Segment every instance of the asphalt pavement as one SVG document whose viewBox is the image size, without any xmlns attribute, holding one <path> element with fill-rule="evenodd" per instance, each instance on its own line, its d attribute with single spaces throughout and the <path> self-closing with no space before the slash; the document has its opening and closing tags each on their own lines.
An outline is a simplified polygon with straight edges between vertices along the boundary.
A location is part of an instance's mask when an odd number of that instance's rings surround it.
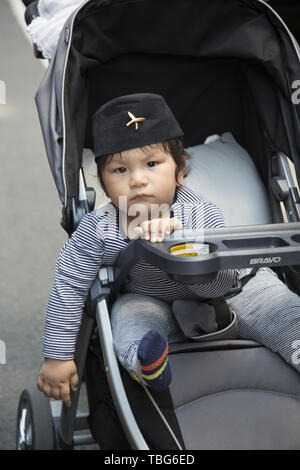
<svg viewBox="0 0 300 470">
<path fill-rule="evenodd" d="M 0 7 L 0 201 L 0 341 L 2 356 L 0 360 L 0 449 L 15 449 L 16 416 L 19 397 L 23 389 L 34 387 L 42 361 L 41 349 L 45 307 L 53 279 L 56 260 L 62 244 L 66 241 L 67 235 L 60 226 L 61 206 L 48 164 L 34 100 L 35 94 L 45 72 L 45 67 L 34 57 L 31 46 L 14 15 L 9 0 L 1 0 Z M 5 365 L 3 359 L 3 349 L 5 349 Z M 11 0 L 17 4 L 21 0 Z"/>
</svg>

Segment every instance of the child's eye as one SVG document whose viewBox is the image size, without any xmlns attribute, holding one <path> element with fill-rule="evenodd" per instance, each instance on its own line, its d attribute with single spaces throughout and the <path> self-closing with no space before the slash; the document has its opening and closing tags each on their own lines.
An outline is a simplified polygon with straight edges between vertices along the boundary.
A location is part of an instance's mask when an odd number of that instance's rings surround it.
<svg viewBox="0 0 300 470">
<path fill-rule="evenodd" d="M 121 168 L 117 168 L 113 171 L 116 173 L 123 173 L 127 170 L 123 167 L 119 167 Z"/>
<path fill-rule="evenodd" d="M 151 168 L 157 165 L 158 162 L 154 161 L 151 161 L 146 164 Z"/>
</svg>

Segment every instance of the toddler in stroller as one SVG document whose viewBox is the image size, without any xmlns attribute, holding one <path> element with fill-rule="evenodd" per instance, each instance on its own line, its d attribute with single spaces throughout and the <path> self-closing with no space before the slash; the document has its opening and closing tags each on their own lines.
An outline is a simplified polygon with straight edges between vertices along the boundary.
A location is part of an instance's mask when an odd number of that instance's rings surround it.
<svg viewBox="0 0 300 470">
<path fill-rule="evenodd" d="M 89 289 L 102 264 L 113 264 L 126 242 L 139 235 L 152 242 L 162 242 L 165 236 L 177 229 L 202 229 L 222 227 L 224 223 L 220 211 L 203 197 L 182 185 L 186 156 L 181 138 L 183 133 L 163 98 L 153 94 L 140 93 L 117 98 L 102 106 L 94 116 L 94 148 L 99 167 L 99 175 L 106 192 L 112 202 L 87 215 L 62 250 L 57 266 L 55 280 L 48 304 L 44 340 L 44 355 L 46 359 L 38 380 L 38 388 L 49 397 L 63 400 L 70 406 L 69 385 L 76 388 L 76 369 L 73 359 L 80 317 Z M 195 315 L 201 300 L 228 294 L 236 281 L 236 270 L 222 270 L 212 282 L 186 285 L 167 279 L 165 273 L 141 260 L 131 271 L 123 293 L 114 304 L 111 313 L 111 319 L 115 349 L 121 363 L 135 379 L 158 391 L 166 389 L 171 383 L 171 371 L 168 362 L 168 343 L 182 341 L 184 336 L 173 317 L 171 305 L 176 312 L 176 300 L 180 300 L 181 316 L 187 310 L 193 309 Z M 292 364 L 292 346 L 300 330 L 300 299 L 285 286 L 269 268 L 262 268 L 240 294 L 229 296 L 228 301 L 239 320 L 241 315 L 243 337 L 261 342 L 280 354 Z M 209 332 L 214 331 L 218 328 L 211 311 L 207 316 L 199 309 L 198 315 L 203 330 Z M 241 280 L 249 271 L 245 270 L 240 273 Z M 300 371 L 297 360 L 294 365 Z M 277 331 L 285 332 L 278 336 Z"/>
<path fill-rule="evenodd" d="M 57 294 L 63 299 L 70 285 L 65 271 L 74 272 L 72 284 L 82 283 L 76 274 L 83 256 L 88 259 L 85 281 L 90 285 L 95 250 L 102 256 L 104 250 L 98 250 L 103 227 L 95 221 L 95 213 L 88 214 L 74 232 L 83 215 L 94 208 L 80 190 L 83 147 L 94 149 L 89 134 L 91 116 L 100 106 L 114 98 L 147 90 L 165 96 L 184 132 L 186 145 L 195 146 L 214 133 L 222 134 L 229 130 L 250 154 L 268 193 L 272 217 L 260 221 L 247 219 L 246 224 L 276 224 L 223 229 L 221 215 L 214 205 L 210 206 L 215 215 L 216 228 L 205 229 L 205 237 L 212 251 L 207 255 L 187 258 L 168 254 L 164 250 L 174 248 L 174 240 L 152 243 L 141 238 L 130 240 L 116 260 L 106 252 L 108 267 L 100 271 L 90 291 L 93 302 L 89 319 L 96 319 L 111 392 L 124 429 L 133 448 L 145 448 L 137 428 L 131 433 L 132 416 L 120 394 L 123 386 L 148 446 L 157 449 L 174 448 L 174 439 L 165 441 L 155 427 L 149 430 L 143 430 L 157 414 L 147 401 L 150 387 L 140 386 L 123 368 L 113 367 L 115 355 L 111 354 L 110 321 L 106 306 L 107 294 L 120 272 L 124 282 L 127 267 L 134 274 L 133 262 L 143 258 L 171 275 L 172 279 L 181 284 L 181 277 L 208 276 L 205 283 L 213 285 L 214 275 L 226 271 L 233 282 L 235 270 L 255 265 L 288 267 L 298 263 L 299 247 L 299 207 L 294 188 L 285 177 L 287 155 L 291 156 L 299 177 L 297 112 L 290 96 L 290 84 L 298 78 L 299 64 L 296 46 L 283 25 L 267 4 L 256 0 L 217 0 L 213 3 L 206 0 L 186 2 L 176 0 L 161 2 L 154 0 L 130 2 L 94 0 L 83 5 L 65 25 L 59 44 L 37 96 L 39 113 L 50 165 L 64 207 L 62 225 L 72 236 L 62 251 L 61 260 L 76 246 L 81 254 L 67 264 L 58 262 L 58 276 L 63 283 Z M 198 334 L 197 342 L 170 343 L 168 361 L 173 377 L 167 390 L 150 392 L 184 448 L 299 448 L 299 374 L 276 354 L 252 341 L 231 340 L 230 336 L 221 341 L 202 341 Z M 246 283 L 248 271 L 238 271 L 245 285 L 242 292 L 225 300 L 231 311 L 239 310 L 241 333 L 247 335 L 243 325 L 256 325 L 261 335 L 264 326 L 258 324 L 262 317 L 274 328 L 265 335 L 273 340 L 279 322 L 272 319 L 285 294 L 291 300 L 290 294 L 271 270 L 264 267 Z M 61 421 L 54 426 L 61 439 L 56 442 L 72 447 L 78 390 L 71 393 L 71 407 L 63 407 Z M 72 361 L 74 342 L 81 315 L 79 311 L 72 328 L 65 327 L 62 341 L 58 340 L 53 349 L 61 350 L 60 362 Z M 131 130 L 137 139 L 147 121 L 142 111 L 128 110 L 124 130 Z M 199 195 L 175 184 L 174 215 L 186 226 L 175 210 L 186 195 L 189 203 L 192 195 L 199 204 Z M 86 359 L 87 341 L 85 352 L 78 348 L 75 360 L 80 384 Z M 275 310 L 269 317 L 259 296 L 264 297 L 270 291 Z M 230 186 L 225 196 L 234 201 L 233 211 L 244 195 L 244 188 L 233 195 Z M 99 236 L 90 239 L 87 252 L 77 236 L 89 238 L 92 221 L 94 234 L 99 226 Z M 128 313 L 120 301 L 133 294 L 125 290 L 114 301 L 118 312 Z M 28 411 L 30 407 L 27 399 L 20 402 L 20 416 L 38 416 Z M 256 193 L 254 184 L 242 209 L 245 216 Z M 283 224 L 278 200 L 286 203 L 289 224 Z M 291 279 L 297 292 L 297 268 L 277 271 L 282 275 L 294 273 Z M 107 233 L 116 227 L 116 218 L 114 210 L 108 214 Z M 95 391 L 95 381 L 91 384 L 87 359 L 85 375 L 88 390 Z M 138 284 L 146 279 L 147 271 L 138 270 L 133 281 Z M 110 421 L 102 416 L 97 422 L 105 435 Z M 53 331 L 50 323 L 47 337 L 56 341 L 58 320 Z M 91 422 L 96 418 L 99 401 L 91 405 Z M 295 293 L 292 317 L 297 322 L 297 297 Z M 76 386 L 76 368 L 72 364 L 71 385 Z M 80 297 L 72 296 L 67 306 L 80 304 Z M 183 299 L 186 310 L 196 300 L 189 297 Z M 20 430 L 29 429 L 28 421 L 20 419 Z M 159 34 L 166 24 L 170 25 L 169 35 Z M 120 160 L 118 168 L 121 177 L 126 169 Z M 225 181 L 232 171 L 232 167 L 219 178 Z M 290 321 L 285 314 L 284 324 L 291 333 Z M 231 187 L 236 187 L 243 174 L 242 170 Z M 180 324 L 177 304 L 171 306 Z M 57 315 L 57 305 L 54 301 L 52 321 Z M 133 347 L 133 370 L 138 352 Z M 198 182 L 197 191 L 208 194 Z M 185 286 L 190 295 L 193 281 Z M 284 343 L 284 331 L 276 337 Z M 182 24 L 187 25 L 186 34 L 182 35 Z M 97 169 L 102 172 L 100 156 Z M 258 202 L 255 213 L 262 212 Z M 227 286 L 218 293 L 225 293 L 231 282 Z M 106 165 L 115 159 L 109 156 Z M 213 340 L 214 332 L 206 334 Z M 293 330 L 297 341 L 297 326 Z M 279 298 L 275 301 L 274 290 Z M 44 435 L 37 431 L 34 436 Z"/>
<path fill-rule="evenodd" d="M 223 226 L 222 216 L 219 210 L 201 196 L 181 186 L 183 180 L 185 152 L 181 141 L 176 145 L 174 139 L 182 137 L 183 133 L 164 100 L 160 96 L 151 94 L 137 94 L 117 98 L 100 108 L 94 117 L 94 144 L 96 159 L 101 161 L 99 172 L 105 189 L 112 202 L 99 210 L 86 216 L 63 249 L 58 262 L 55 279 L 48 306 L 44 339 L 44 354 L 46 361 L 38 380 L 38 388 L 49 397 L 64 399 L 70 406 L 69 385 L 76 387 L 76 376 L 73 358 L 80 317 L 89 289 L 102 264 L 113 263 L 126 242 L 121 240 L 120 231 L 124 233 L 127 241 L 139 232 L 148 240 L 162 242 L 166 233 L 170 234 L 175 229 L 200 229 Z M 173 319 L 171 308 L 165 301 L 219 297 L 228 293 L 236 278 L 234 270 L 221 271 L 214 282 L 185 286 L 170 280 L 155 268 L 141 262 L 136 265 L 126 288 L 128 294 L 119 298 L 112 308 L 111 317 L 115 348 L 120 362 L 139 381 L 143 381 L 154 390 L 163 390 L 169 386 L 171 379 L 171 371 L 168 362 L 168 343 L 182 340 L 183 336 Z M 265 342 L 291 362 L 291 346 L 300 330 L 300 299 L 280 282 L 276 283 L 265 267 L 266 274 L 255 277 L 251 292 L 243 293 L 242 300 L 237 301 L 232 298 L 231 303 L 239 320 L 239 311 L 243 312 L 243 329 L 246 337 Z M 274 296 L 269 297 L 268 288 L 275 286 Z M 122 213 L 122 196 L 125 200 L 127 211 Z M 278 336 L 274 330 L 276 326 L 285 334 Z M 209 332 L 214 318 L 207 318 Z M 123 223 L 123 227 L 115 227 L 117 221 Z M 197 311 L 197 301 L 192 307 Z M 153 213 L 162 217 L 153 217 Z M 168 151 L 163 151 L 163 144 Z"/>
<path fill-rule="evenodd" d="M 69 383 L 74 376 L 73 357 L 79 317 L 91 285 L 102 264 L 113 263 L 127 241 L 139 232 L 148 240 L 162 242 L 166 233 L 170 234 L 175 229 L 199 229 L 222 226 L 223 222 L 220 211 L 201 196 L 181 186 L 184 173 L 186 156 L 181 138 L 183 133 L 166 103 L 160 96 L 152 94 L 136 94 L 115 99 L 103 106 L 94 116 L 94 144 L 96 158 L 99 162 L 99 173 L 106 191 L 112 202 L 87 216 L 81 223 L 61 253 L 57 267 L 56 278 L 47 309 L 44 355 L 47 359 L 38 381 L 38 388 L 49 396 L 60 399 L 64 397 Z M 183 337 L 172 318 L 170 307 L 162 301 L 189 298 L 205 298 L 218 297 L 226 293 L 234 283 L 235 270 L 222 271 L 213 282 L 188 287 L 167 279 L 166 274 L 141 261 L 135 267 L 125 291 L 132 293 L 119 298 L 112 310 L 112 321 L 115 345 L 120 361 L 137 380 L 143 380 L 152 388 L 159 390 L 167 388 L 172 378 L 167 353 L 168 347 L 167 340 L 173 342 Z M 65 376 L 55 374 L 55 370 L 61 370 L 61 362 L 48 361 L 49 358 L 71 360 Z M 209 329 L 215 320 L 207 318 Z M 124 202 L 127 210 L 121 209 Z M 120 236 L 123 231 L 125 240 Z"/>
</svg>

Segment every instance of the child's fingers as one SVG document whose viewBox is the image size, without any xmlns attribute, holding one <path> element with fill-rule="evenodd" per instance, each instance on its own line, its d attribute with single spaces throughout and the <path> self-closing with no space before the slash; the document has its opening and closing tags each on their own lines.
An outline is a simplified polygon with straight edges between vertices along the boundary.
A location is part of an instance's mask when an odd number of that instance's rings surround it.
<svg viewBox="0 0 300 470">
<path fill-rule="evenodd" d="M 71 406 L 70 391 L 70 387 L 69 383 L 65 383 L 60 386 L 60 394 L 61 398 L 66 405 L 67 407 Z"/>
<path fill-rule="evenodd" d="M 173 225 L 173 230 L 178 230 L 183 229 L 183 226 L 180 220 L 176 218 L 172 218 L 174 219 L 169 219 L 172 221 Z"/>
<path fill-rule="evenodd" d="M 162 242 L 163 241 L 166 234 L 168 235 L 170 233 L 171 229 L 170 230 L 171 224 L 170 219 L 168 218 L 161 218 L 160 221 L 158 234 L 158 238 L 157 240 L 158 242 Z"/>
<path fill-rule="evenodd" d="M 141 223 L 140 227 L 136 227 L 135 232 L 143 235 L 144 239 L 149 240 L 152 242 L 162 242 L 166 234 L 169 235 L 172 231 L 184 228 L 180 220 L 176 218 L 162 218 L 160 219 L 153 219 L 150 221 L 145 221 Z"/>
<path fill-rule="evenodd" d="M 139 235 L 143 235 L 143 228 L 141 227 L 135 227 L 134 232 L 135 230 L 135 233 Z"/>
<path fill-rule="evenodd" d="M 160 240 L 162 236 L 162 225 L 161 220 L 163 219 L 152 219 L 150 222 L 150 236 L 151 242 L 155 242 L 160 241 Z"/>
<path fill-rule="evenodd" d="M 51 398 L 52 397 L 51 392 L 51 388 L 50 384 L 49 384 L 45 382 L 44 381 L 40 389 L 39 390 L 45 394 L 48 398 Z"/>
<path fill-rule="evenodd" d="M 170 235 L 174 230 L 181 229 L 183 228 L 182 224 L 179 219 L 173 218 L 169 219 L 162 219 L 162 223 L 161 227 L 162 227 L 160 235 L 161 239 L 158 241 L 163 241 L 165 235 Z"/>
<path fill-rule="evenodd" d="M 37 389 L 41 392 L 43 392 L 43 381 L 41 377 L 39 376 L 37 380 Z"/>
<path fill-rule="evenodd" d="M 59 400 L 64 399 L 61 393 L 65 393 L 66 392 L 62 392 L 62 386 L 59 386 L 48 383 L 39 378 L 37 382 L 37 387 L 39 391 L 49 398 L 54 398 L 55 400 Z M 70 401 L 70 394 L 69 397 L 65 394 L 66 402 L 72 403 Z"/>
<path fill-rule="evenodd" d="M 75 374 L 71 376 L 70 383 L 71 387 L 73 391 L 76 391 L 78 384 L 78 376 L 79 375 Z"/>
<path fill-rule="evenodd" d="M 55 399 L 56 400 L 60 400 L 61 398 L 60 388 L 57 386 L 52 386 L 51 388 L 51 392 L 49 393 L 51 393 L 50 397 Z"/>
<path fill-rule="evenodd" d="M 162 218 L 160 219 L 153 219 L 151 222 L 151 241 L 154 242 L 162 242 L 164 238 L 166 233 L 170 233 L 172 225 L 169 218 Z"/>
<path fill-rule="evenodd" d="M 45 394 L 46 396 L 50 398 L 51 396 L 51 388 L 50 384 L 47 383 L 43 378 L 44 377 L 39 376 L 37 382 L 37 389 L 41 392 Z"/>
<path fill-rule="evenodd" d="M 140 226 L 143 231 L 143 238 L 147 240 L 151 239 L 150 238 L 150 230 L 149 232 L 150 226 L 150 221 L 145 221 L 141 223 L 141 226 Z"/>
</svg>

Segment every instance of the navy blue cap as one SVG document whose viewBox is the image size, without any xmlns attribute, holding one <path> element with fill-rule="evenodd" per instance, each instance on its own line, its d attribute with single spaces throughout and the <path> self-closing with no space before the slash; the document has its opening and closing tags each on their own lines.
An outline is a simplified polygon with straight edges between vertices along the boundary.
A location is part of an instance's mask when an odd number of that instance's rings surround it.
<svg viewBox="0 0 300 470">
<path fill-rule="evenodd" d="M 93 116 L 93 139 L 95 159 L 104 155 L 116 153 L 161 142 L 174 138 L 183 136 L 184 134 L 177 121 L 163 97 L 159 95 L 150 93 L 139 93 L 119 97 L 112 100 L 103 105 L 97 110 Z"/>
</svg>

